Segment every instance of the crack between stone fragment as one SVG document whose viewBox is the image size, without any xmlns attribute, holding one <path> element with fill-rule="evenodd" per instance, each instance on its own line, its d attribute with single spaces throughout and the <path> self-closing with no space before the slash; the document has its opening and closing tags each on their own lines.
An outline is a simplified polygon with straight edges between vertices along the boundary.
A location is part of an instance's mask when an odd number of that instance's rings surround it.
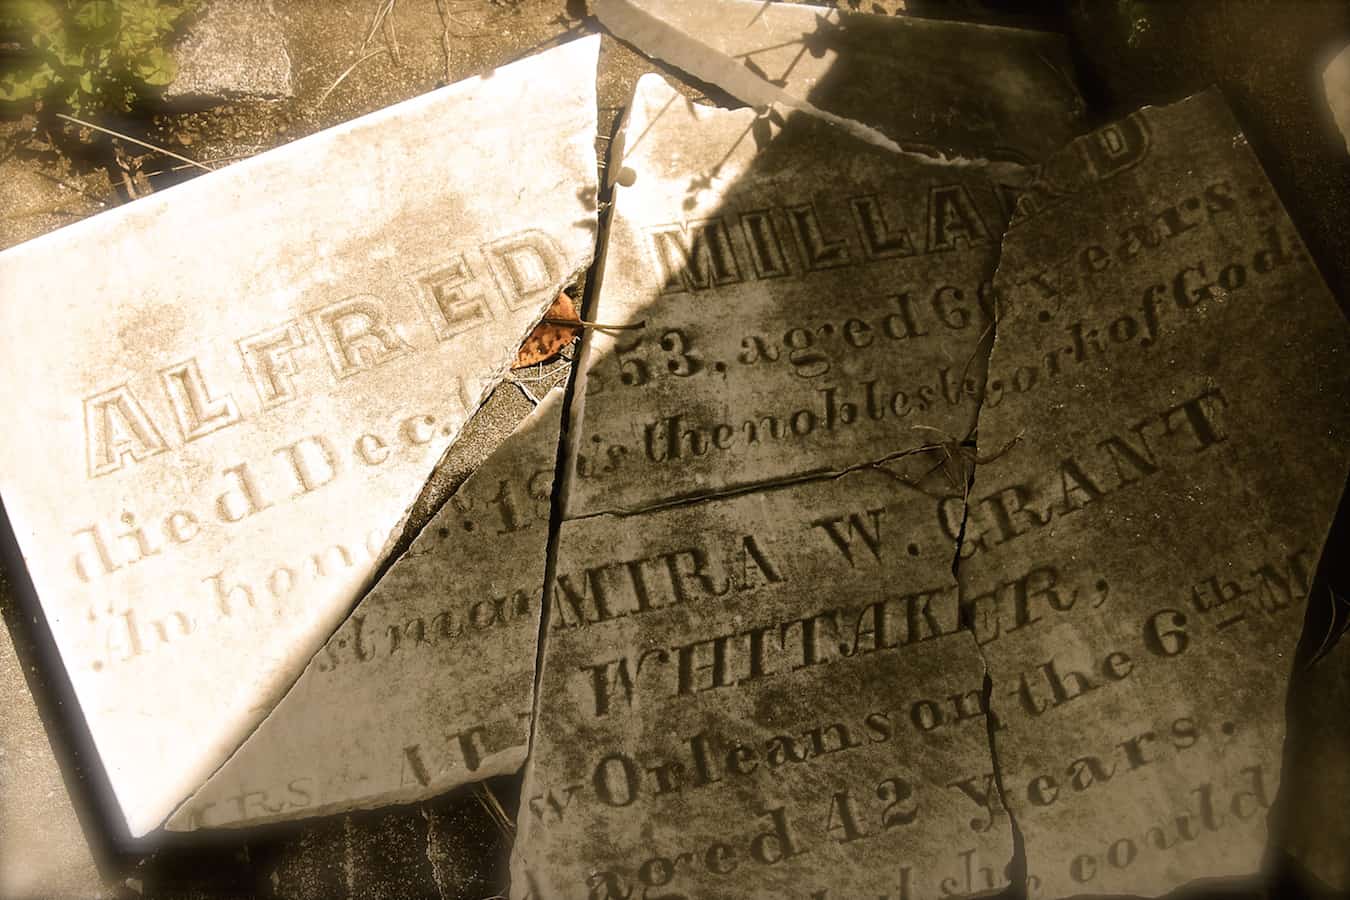
<svg viewBox="0 0 1350 900">
<path fill-rule="evenodd" d="M 423 496 L 435 475 L 445 463 L 458 443 L 469 423 L 481 410 L 499 386 L 512 382 L 511 367 L 519 347 L 512 347 L 510 357 L 485 380 L 471 412 L 467 414 L 457 433 L 430 471 L 416 497 L 409 504 L 381 550 L 382 561 L 360 592 L 360 596 L 344 616 L 344 621 L 406 551 L 425 527 L 426 523 L 420 523 L 416 531 L 409 528 L 411 514 Z M 594 251 L 590 260 L 559 281 L 557 289 L 550 292 L 555 296 L 579 285 L 596 258 Z M 522 333 L 522 342 L 537 328 L 548 313 L 545 306 Z M 455 495 L 472 474 L 471 471 L 446 497 L 445 503 Z M 443 502 L 429 513 L 433 518 L 443 506 Z"/>
<path fill-rule="evenodd" d="M 960 623 L 962 628 L 970 632 L 984 670 L 981 701 L 985 713 L 986 739 L 994 786 L 1003 809 L 1007 813 L 1012 842 L 1012 854 L 1007 872 L 1009 884 L 998 896 L 1006 900 L 1026 900 L 1027 866 L 1024 839 L 1015 815 L 1008 802 L 996 741 L 995 715 L 992 708 L 993 691 L 995 683 L 982 647 L 974 637 L 974 622 L 966 617 L 965 586 L 960 577 L 961 551 L 964 543 L 969 507 L 968 499 L 963 502 L 961 527 L 958 534 L 951 572 L 957 583 Z M 974 485 L 978 463 L 972 461 L 967 490 Z"/>
<path fill-rule="evenodd" d="M 974 637 L 974 622 L 967 618 L 965 583 L 960 578 L 961 551 L 964 541 L 969 506 L 968 500 L 963 504 L 962 525 L 958 536 L 952 570 L 957 583 L 962 628 L 970 631 L 984 669 L 984 675 L 981 700 L 985 715 L 987 749 L 995 788 L 1000 802 L 1007 815 L 1012 842 L 1012 853 L 1007 872 L 1009 883 L 1000 896 L 1006 900 L 1026 900 L 1027 866 L 1024 838 L 1014 812 L 1008 801 L 1008 794 L 1004 784 L 1003 768 L 1000 763 L 996 737 L 996 719 L 992 705 L 995 682 L 988 661 L 980 644 Z M 972 463 L 969 485 L 974 486 L 976 463 Z"/>
<path fill-rule="evenodd" d="M 547 590 L 556 573 L 559 540 L 570 482 L 572 459 L 573 404 L 579 397 L 586 367 L 585 338 L 572 359 L 561 401 L 560 422 L 551 497 L 544 575 L 540 590 L 540 613 L 535 642 L 535 656 L 526 757 L 522 767 L 527 769 L 532 756 L 540 705 L 540 694 L 550 613 Z M 587 268 L 575 273 L 573 284 L 585 284 L 585 291 L 578 301 L 578 311 L 582 320 L 591 315 L 602 278 L 604 257 L 613 210 L 612 200 L 613 182 L 607 177 L 609 160 L 597 154 L 598 173 L 596 203 L 597 214 L 595 249 Z M 610 137 L 610 156 L 622 152 L 623 138 L 631 111 L 630 107 L 618 120 Z"/>
<path fill-rule="evenodd" d="M 1007 872 L 1009 884 L 1002 894 L 1006 900 L 1022 900 L 1026 899 L 1027 867 L 1024 838 L 1014 813 L 1007 802 L 1008 793 L 1005 788 L 1002 768 L 999 762 L 995 736 L 995 719 L 991 707 L 994 685 L 994 681 L 986 661 L 982 697 L 982 703 L 985 710 L 986 733 L 995 788 L 1007 816 L 1012 840 L 1012 854 Z M 983 652 L 976 640 L 977 651 L 984 662 Z"/>
<path fill-rule="evenodd" d="M 576 392 L 574 388 L 581 366 L 574 364 L 568 375 L 569 384 L 562 397 L 561 419 L 550 506 L 549 529 L 543 580 L 541 587 L 540 615 L 535 643 L 535 658 L 526 759 L 528 763 L 534 749 L 535 725 L 538 719 L 540 703 L 540 691 L 545 653 L 545 645 L 550 616 L 550 605 L 547 601 L 548 588 L 556 574 L 559 539 L 563 520 L 567 483 L 567 475 L 571 461 L 571 406 Z"/>
<path fill-rule="evenodd" d="M 925 444 L 887 454 L 872 460 L 836 469 L 818 469 L 773 479 L 762 480 L 715 490 L 678 495 L 635 507 L 613 507 L 565 517 L 568 523 L 604 517 L 625 518 L 673 508 L 697 505 L 709 501 L 719 500 L 798 485 L 839 479 L 860 471 L 871 470 L 879 471 L 889 476 L 898 483 L 931 498 L 934 497 L 920 483 L 904 477 L 886 468 L 885 464 L 906 457 L 928 453 L 943 453 L 943 444 Z"/>
<path fill-rule="evenodd" d="M 961 577 L 962 557 L 969 515 L 969 498 L 976 482 L 979 466 L 979 422 L 983 410 L 984 390 L 988 382 L 998 338 L 999 305 L 996 291 L 989 313 L 991 335 L 985 355 L 984 371 L 986 384 L 982 386 L 976 406 L 975 426 L 972 431 L 976 452 L 970 463 L 963 500 L 961 524 L 956 540 L 951 572 L 957 584 L 960 625 L 970 632 L 984 669 L 982 705 L 985 712 L 986 734 L 990 764 L 999 800 L 1007 814 L 1012 841 L 1012 853 L 1007 872 L 1009 884 L 1000 895 L 1005 900 L 1026 900 L 1027 864 L 1024 838 L 1013 810 L 1009 804 L 997 747 L 995 717 L 992 706 L 995 681 L 981 645 L 975 638 L 975 622 L 967 616 L 966 587 Z M 1000 240 L 999 253 L 989 284 L 996 284 L 1002 263 L 1002 251 L 1006 236 L 1006 228 Z"/>
<path fill-rule="evenodd" d="M 1007 815 L 1012 841 L 1012 854 L 1007 872 L 1009 884 L 999 896 L 1007 900 L 1025 900 L 1027 869 L 1024 839 L 1015 815 L 1008 803 L 996 740 L 995 714 L 992 708 L 993 691 L 995 683 L 988 661 L 978 640 L 974 640 L 975 623 L 967 614 L 965 583 L 961 580 L 961 561 L 969 514 L 969 495 L 975 483 L 979 462 L 972 459 L 966 485 L 966 495 L 963 501 L 961 523 L 956 540 L 952 565 L 952 573 L 957 585 L 960 627 L 971 634 L 984 670 L 981 700 L 985 715 L 987 749 L 995 787 L 1000 802 Z M 983 400 L 977 408 L 976 440 L 978 445 L 978 416 Z M 990 341 L 989 356 L 992 360 L 994 342 Z"/>
</svg>

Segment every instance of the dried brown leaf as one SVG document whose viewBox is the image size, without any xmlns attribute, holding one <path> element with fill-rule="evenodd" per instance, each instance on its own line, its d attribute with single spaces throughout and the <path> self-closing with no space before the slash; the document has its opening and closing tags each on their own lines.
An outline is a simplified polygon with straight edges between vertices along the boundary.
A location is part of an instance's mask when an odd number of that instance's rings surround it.
<svg viewBox="0 0 1350 900">
<path fill-rule="evenodd" d="M 581 334 L 582 324 L 579 315 L 571 297 L 564 293 L 559 295 L 551 305 L 540 322 L 523 342 L 512 368 L 518 369 L 550 360 L 555 357 Z"/>
</svg>

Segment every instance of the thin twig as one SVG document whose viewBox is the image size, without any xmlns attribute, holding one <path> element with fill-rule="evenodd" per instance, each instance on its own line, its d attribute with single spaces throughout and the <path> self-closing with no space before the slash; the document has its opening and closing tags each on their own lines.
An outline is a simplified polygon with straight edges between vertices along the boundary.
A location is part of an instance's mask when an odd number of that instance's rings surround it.
<svg viewBox="0 0 1350 900">
<path fill-rule="evenodd" d="M 436 5 L 443 24 L 441 39 L 445 68 L 445 80 L 447 84 L 453 82 L 451 63 L 451 16 L 445 4 L 445 0 L 436 0 Z"/>
<path fill-rule="evenodd" d="M 371 58 L 381 53 L 386 52 L 388 48 L 381 48 L 369 52 L 359 58 L 340 74 L 336 79 L 320 97 L 315 104 L 316 111 L 331 94 L 351 73 L 356 68 L 362 63 Z"/>
<path fill-rule="evenodd" d="M 481 805 L 485 808 L 503 834 L 508 840 L 514 837 L 515 826 L 510 817 L 488 784 L 480 782 L 477 786 L 477 796 Z"/>
<path fill-rule="evenodd" d="M 548 324 L 589 328 L 601 331 L 613 331 L 640 330 L 646 327 L 645 320 L 630 324 L 619 325 L 615 324 L 604 324 L 578 319 L 571 319 L 544 317 L 540 322 Z"/>
<path fill-rule="evenodd" d="M 380 30 L 386 17 L 392 9 L 395 0 L 381 0 L 380 4 L 373 18 L 372 23 L 367 35 L 358 52 L 364 52 L 367 48 L 373 39 L 375 34 Z"/>
<path fill-rule="evenodd" d="M 210 167 L 174 152 L 102 126 L 62 113 L 57 113 L 58 117 L 72 122 L 78 125 L 96 130 L 160 153 L 208 172 L 213 171 Z"/>
<path fill-rule="evenodd" d="M 263 151 L 264 147 L 260 146 L 248 153 L 232 154 L 219 156 L 206 161 L 212 164 L 216 164 L 230 162 L 250 158 Z M 148 177 L 157 177 L 176 173 L 191 167 L 186 165 L 175 165 L 167 168 L 143 173 Z"/>
<path fill-rule="evenodd" d="M 136 188 L 134 179 L 130 170 L 119 159 L 118 164 L 121 171 L 121 178 L 124 189 L 131 200 L 139 199 L 141 195 Z"/>
<path fill-rule="evenodd" d="M 373 19 L 371 27 L 358 52 L 364 53 L 377 32 L 383 31 L 387 46 L 396 64 L 402 65 L 401 52 L 396 33 L 393 15 L 396 0 L 380 0 L 380 4 Z"/>
<path fill-rule="evenodd" d="M 958 487 L 956 480 L 948 466 L 960 460 L 964 484 L 960 485 L 964 504 L 969 504 L 970 476 L 976 466 L 992 463 L 1010 451 L 1025 435 L 1022 429 L 1000 449 L 986 456 L 966 447 L 965 443 L 974 433 L 974 429 L 967 433 L 966 437 L 958 441 L 941 429 L 924 425 L 914 425 L 911 429 L 931 431 L 948 439 L 944 441 L 927 443 L 888 456 L 885 460 L 868 464 L 868 467 L 875 469 L 912 488 L 920 489 L 923 482 L 940 469 L 944 469 L 948 484 L 953 490 Z M 882 463 L 910 456 L 929 453 L 940 450 L 942 457 L 938 463 L 927 470 L 917 479 L 911 479 L 894 471 Z"/>
<path fill-rule="evenodd" d="M 539 406 L 541 401 L 531 392 L 525 384 L 513 377 L 508 376 L 505 380 L 516 387 L 533 407 Z"/>
<path fill-rule="evenodd" d="M 546 371 L 542 370 L 545 363 L 541 362 L 533 365 L 539 372 L 539 374 L 526 376 L 516 375 L 513 371 L 510 376 L 513 381 L 518 384 L 538 384 L 549 380 L 554 379 L 558 376 L 558 369 L 566 368 L 562 366 Z"/>
<path fill-rule="evenodd" d="M 384 29 L 387 41 L 391 49 L 391 54 L 396 65 L 402 66 L 403 61 L 396 31 L 395 20 L 392 14 L 394 5 L 393 0 L 391 0 L 389 11 L 384 24 Z"/>
</svg>

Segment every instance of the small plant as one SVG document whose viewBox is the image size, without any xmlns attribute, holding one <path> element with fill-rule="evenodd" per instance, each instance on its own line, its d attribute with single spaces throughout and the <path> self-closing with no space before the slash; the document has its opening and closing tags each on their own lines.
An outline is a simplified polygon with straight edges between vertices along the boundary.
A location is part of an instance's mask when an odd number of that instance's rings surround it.
<svg viewBox="0 0 1350 900">
<path fill-rule="evenodd" d="M 0 101 L 47 111 L 61 107 L 78 114 L 94 111 L 128 112 L 146 94 L 172 81 L 178 69 L 166 46 L 180 18 L 195 9 L 200 0 L 0 0 L 0 27 L 20 44 L 21 57 L 0 76 Z"/>
</svg>

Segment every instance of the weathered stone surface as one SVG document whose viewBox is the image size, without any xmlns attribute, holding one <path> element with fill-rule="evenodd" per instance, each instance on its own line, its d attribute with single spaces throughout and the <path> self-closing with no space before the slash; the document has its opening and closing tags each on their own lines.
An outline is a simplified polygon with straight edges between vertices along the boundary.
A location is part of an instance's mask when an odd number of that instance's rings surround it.
<svg viewBox="0 0 1350 900">
<path fill-rule="evenodd" d="M 1062 36 L 1036 31 L 852 12 L 825 7 L 741 0 L 590 0 L 591 9 L 609 30 L 651 55 L 718 86 L 751 107 L 795 99 L 872 128 L 908 147 L 973 157 L 1040 159 L 1078 134 L 1077 120 L 1083 106 L 1074 83 L 1067 45 Z M 881 84 L 887 86 L 885 102 L 878 102 Z"/>
<path fill-rule="evenodd" d="M 5 414 L 16 424 L 0 447 L 0 490 L 86 718 L 132 832 L 145 833 L 202 783 L 259 722 L 358 598 L 428 472 L 515 356 L 520 341 L 558 292 L 590 259 L 594 237 L 594 38 L 588 38 L 352 122 L 0 254 L 0 294 L 19 299 L 0 310 L 6 366 L 0 379 Z"/>
<path fill-rule="evenodd" d="M 574 455 L 549 602 L 532 753 L 527 762 L 511 888 L 516 897 L 622 896 L 631 890 L 705 897 L 860 895 L 864 892 L 972 893 L 1005 885 L 1013 838 L 993 785 L 982 694 L 984 675 L 970 635 L 960 634 L 952 564 L 967 460 L 958 445 L 974 425 L 988 322 L 981 305 L 1004 216 L 1005 178 L 1022 175 L 1015 166 L 935 160 L 869 137 L 866 114 L 848 126 L 831 103 L 847 73 L 819 69 L 805 90 L 815 113 L 712 109 L 691 104 L 655 75 L 642 78 L 607 170 L 617 187 L 591 332 L 585 337 L 573 425 Z M 884 812 L 900 796 L 922 798 L 912 829 Z M 872 109 L 888 107 L 895 94 L 871 88 Z M 1074 109 L 1060 108 L 1047 128 L 1066 128 Z"/>
<path fill-rule="evenodd" d="M 607 171 L 616 185 L 594 320 L 630 330 L 599 330 L 586 336 L 582 359 L 584 386 L 568 514 L 635 509 L 660 501 L 724 491 L 809 472 L 832 471 L 968 436 L 983 375 L 980 345 L 990 334 L 984 300 L 1011 184 L 1024 177 L 1010 139 L 992 142 L 984 154 L 1004 161 L 939 161 L 918 153 L 894 152 L 852 129 L 807 113 L 699 108 L 655 75 L 641 80 Z M 978 82 L 941 78 L 924 101 L 901 100 L 854 67 L 883 58 L 903 58 L 918 31 L 872 15 L 848 17 L 849 27 L 826 28 L 821 61 L 802 46 L 822 10 L 720 1 L 650 8 L 679 19 L 679 29 L 625 2 L 596 5 L 603 19 L 653 54 L 670 54 L 704 78 L 759 77 L 726 54 L 786 41 L 804 61 L 785 85 L 814 108 L 870 129 L 873 123 L 921 117 L 921 104 L 946 103 L 971 130 L 953 144 L 962 149 L 1007 127 L 1067 137 L 1076 123 L 1080 102 L 1061 81 L 1053 100 L 1003 89 L 997 102 L 983 107 Z M 1019 84 L 1017 72 L 1048 70 L 1048 63 L 997 48 L 978 27 L 944 25 L 973 43 L 972 56 Z M 715 37 L 765 29 L 765 43 Z M 746 23 L 736 28 L 711 29 L 720 15 Z"/>
<path fill-rule="evenodd" d="M 1219 94 L 1213 91 L 1166 108 L 1149 108 L 1076 142 L 1048 163 L 1041 182 L 1023 198 L 1005 240 L 997 281 L 1001 311 L 979 430 L 982 453 L 1019 443 L 976 472 L 959 569 L 967 609 L 992 677 L 996 752 L 1007 797 L 1024 836 L 1030 879 L 1043 897 L 1090 893 L 1159 894 L 1195 878 L 1254 873 L 1262 860 L 1268 808 L 1278 789 L 1286 687 L 1309 584 L 1347 470 L 1347 328 Z"/>
<path fill-rule="evenodd" d="M 751 110 L 719 110 L 688 103 L 657 75 L 643 77 L 609 168 L 617 183 L 594 319 L 607 325 L 637 325 L 632 331 L 600 330 L 587 334 L 581 358 L 584 394 L 567 515 L 637 509 L 661 501 L 728 490 L 809 472 L 838 470 L 969 434 L 982 373 L 979 346 L 990 334 L 981 299 L 993 262 L 1002 216 L 1000 187 L 979 169 L 939 166 L 864 143 L 802 112 L 790 115 L 783 127 Z"/>
<path fill-rule="evenodd" d="M 1319 70 L 1350 38 L 1350 6 L 1340 0 L 1313 0 L 1283 5 L 1277 10 L 1262 4 L 1217 4 L 1203 0 L 1133 0 L 1127 5 L 1074 4 L 1066 7 L 1065 27 L 1080 50 L 1076 57 L 1084 77 L 1099 85 L 1102 121 L 1120 118 L 1143 105 L 1185 97 L 1216 85 L 1223 93 L 1318 266 L 1346 313 L 1350 315 L 1350 229 L 1345 228 L 1344 198 L 1350 195 L 1350 164 L 1329 111 Z"/>
<path fill-rule="evenodd" d="M 199 18 L 193 20 L 173 50 L 179 72 L 165 90 L 165 96 L 171 98 L 285 98 L 293 95 L 291 63 L 283 28 L 270 0 L 210 0 Z"/>
<path fill-rule="evenodd" d="M 574 898 L 671 895 L 703 898 L 913 896 L 961 895 L 1003 885 L 1012 834 L 992 784 L 982 693 L 985 674 L 971 634 L 960 632 L 952 540 L 936 520 L 933 497 L 905 482 L 927 465 L 911 458 L 904 473 L 875 467 L 842 476 L 624 516 L 600 515 L 564 522 L 559 538 L 535 736 L 523 791 L 512 877 L 513 897 Z"/>
<path fill-rule="evenodd" d="M 105 890 L 64 783 L 8 631 L 0 625 L 0 706 L 5 712 L 0 718 L 0 896 L 17 900 L 67 897 L 96 898 Z"/>
<path fill-rule="evenodd" d="M 1345 142 L 1347 151 L 1350 152 L 1350 45 L 1348 45 L 1332 59 L 1323 72 L 1323 79 L 1326 99 L 1334 121 Z"/>
<path fill-rule="evenodd" d="M 431 797 L 464 783 L 516 771 L 526 754 L 533 694 L 534 667 L 563 391 L 557 387 L 461 486 L 316 655 L 291 690 L 232 757 L 166 824 L 170 830 L 246 825 Z"/>
</svg>

